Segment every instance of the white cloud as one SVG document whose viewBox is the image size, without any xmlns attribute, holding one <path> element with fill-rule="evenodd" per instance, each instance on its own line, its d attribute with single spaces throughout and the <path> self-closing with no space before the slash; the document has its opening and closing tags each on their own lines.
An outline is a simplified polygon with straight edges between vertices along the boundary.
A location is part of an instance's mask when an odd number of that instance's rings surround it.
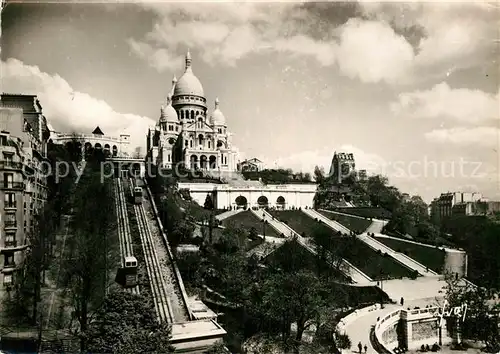
<svg viewBox="0 0 500 354">
<path fill-rule="evenodd" d="M 273 49 L 279 51 L 286 51 L 298 55 L 304 55 L 314 57 L 321 64 L 325 66 L 332 65 L 335 61 L 335 54 L 338 47 L 334 41 L 323 42 L 314 40 L 308 36 L 302 35 L 298 35 L 288 38 L 278 39 L 273 45 Z"/>
<path fill-rule="evenodd" d="M 416 53 L 414 61 L 415 76 L 427 67 L 435 65 L 452 65 L 456 67 L 467 67 L 475 57 L 486 54 L 495 47 L 494 39 L 498 39 L 498 30 L 499 22 L 498 13 L 495 5 L 482 2 L 410 2 L 405 4 L 395 3 L 360 3 L 366 14 L 369 18 L 390 22 L 392 26 L 401 32 L 412 34 L 419 32 L 422 38 L 415 43 Z"/>
<path fill-rule="evenodd" d="M 366 82 L 373 82 L 386 81 L 390 83 L 394 83 L 401 79 L 407 72 L 412 62 L 414 56 L 412 47 L 403 36 L 397 35 L 391 27 L 385 23 L 373 21 L 364 21 L 357 19 L 351 19 L 340 29 L 340 43 L 338 51 L 338 61 L 341 72 L 350 77 L 359 77 L 360 80 Z"/>
<path fill-rule="evenodd" d="M 500 147 L 500 130 L 495 127 L 480 127 L 470 128 L 456 127 L 458 128 L 446 129 L 439 129 L 426 133 L 425 136 L 429 141 L 440 143 L 446 143 L 458 145 L 472 145 L 482 147 L 491 147 L 496 148 Z"/>
<path fill-rule="evenodd" d="M 322 66 L 338 65 L 342 74 L 368 82 L 407 83 L 436 72 L 442 73 L 451 65 L 455 68 L 466 67 L 478 62 L 495 48 L 494 40 L 498 39 L 497 26 L 499 22 L 493 7 L 475 4 L 436 4 L 428 3 L 384 4 L 364 3 L 360 4 L 369 20 L 353 18 L 335 29 L 335 24 L 326 29 L 322 28 L 323 40 L 314 38 L 308 33 L 317 25 L 328 21 L 300 4 L 233 3 L 194 3 L 146 3 L 141 5 L 157 14 L 158 19 L 151 31 L 141 40 L 129 40 L 132 49 L 159 71 L 166 69 L 172 61 L 177 65 L 179 61 L 178 52 L 188 47 L 198 52 L 203 59 L 210 63 L 219 62 L 234 66 L 237 60 L 251 54 L 265 51 L 285 51 L 293 55 L 314 57 Z"/>
<path fill-rule="evenodd" d="M 105 134 L 117 136 L 121 133 L 130 133 L 132 149 L 136 146 L 144 146 L 147 128 L 155 123 L 152 119 L 134 114 L 117 112 L 104 101 L 81 92 L 74 92 L 69 83 L 58 75 L 51 75 L 42 71 L 36 66 L 27 65 L 16 59 L 10 59 L 1 62 L 2 68 L 2 91 L 12 93 L 36 94 L 39 98 L 43 107 L 44 114 L 56 130 L 60 127 L 71 127 L 77 132 L 91 132 L 98 124 Z"/>
<path fill-rule="evenodd" d="M 423 118 L 439 119 L 448 118 L 463 122 L 477 123 L 482 121 L 500 119 L 500 114 L 499 104 L 500 94 L 495 95 L 484 92 L 480 90 L 464 89 L 453 89 L 449 87 L 447 83 L 443 82 L 428 90 L 405 93 L 399 94 L 398 101 L 391 104 L 391 109 L 395 115 Z"/>
<path fill-rule="evenodd" d="M 173 55 L 167 50 L 163 48 L 158 49 L 153 47 L 149 44 L 145 42 L 136 41 L 130 37 L 127 41 L 129 45 L 132 52 L 142 59 L 148 62 L 149 66 L 156 68 L 159 72 L 163 71 L 167 69 L 178 69 L 181 67 L 183 60 L 182 56 L 177 55 Z"/>
</svg>

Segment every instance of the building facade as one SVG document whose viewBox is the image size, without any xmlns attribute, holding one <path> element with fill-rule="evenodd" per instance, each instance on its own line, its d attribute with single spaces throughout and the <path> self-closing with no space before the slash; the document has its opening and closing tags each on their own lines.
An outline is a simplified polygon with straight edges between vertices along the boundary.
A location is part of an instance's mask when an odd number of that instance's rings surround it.
<svg viewBox="0 0 500 354">
<path fill-rule="evenodd" d="M 147 161 L 166 169 L 171 169 L 177 164 L 183 164 L 187 169 L 194 170 L 228 172 L 237 171 L 237 152 L 231 145 L 231 135 L 228 129 L 225 117 L 219 107 L 219 99 L 215 100 L 214 110 L 209 114 L 203 87 L 198 78 L 193 74 L 191 56 L 188 51 L 185 60 L 185 71 L 178 81 L 174 76 L 172 83 L 172 91 L 168 94 L 166 102 L 161 108 L 160 118 L 155 127 L 148 130 L 146 145 L 147 149 Z"/>
<path fill-rule="evenodd" d="M 345 178 L 355 171 L 355 161 L 353 153 L 339 153 L 335 152 L 333 156 L 329 173 L 329 176 L 334 177 L 336 181 L 341 182 Z"/>
<path fill-rule="evenodd" d="M 223 184 L 201 183 L 178 183 L 178 188 L 187 190 L 194 201 L 203 206 L 208 194 L 214 202 L 214 208 L 219 209 L 274 208 L 282 210 L 297 208 L 312 208 L 314 205 L 314 198 L 317 188 L 317 184 L 295 184 L 265 185 L 257 181 L 245 181 L 239 185 Z"/>
<path fill-rule="evenodd" d="M 52 130 L 49 124 L 49 129 L 51 129 L 50 140 L 55 144 L 60 144 L 64 145 L 72 142 L 76 140 L 81 143 L 82 149 L 82 154 L 92 148 L 95 149 L 103 149 L 105 153 L 111 157 L 131 157 L 132 153 L 130 150 L 130 134 L 121 134 L 117 137 L 105 135 L 98 125 L 91 134 L 79 133 L 67 134 L 69 133 L 59 133 Z"/>
<path fill-rule="evenodd" d="M 449 192 L 447 193 L 443 193 L 432 201 L 430 205 L 430 213 L 431 217 L 435 222 L 439 222 L 444 218 L 454 215 L 480 215 L 488 213 L 488 204 L 484 205 L 487 202 L 483 202 L 483 197 L 481 193 L 473 192 Z"/>
<path fill-rule="evenodd" d="M 2 95 L 2 106 L 0 112 L 0 228 L 0 296 L 10 289 L 14 282 L 16 272 L 22 267 L 30 233 L 35 232 L 34 216 L 40 212 L 47 198 L 47 185 L 48 165 L 46 159 L 47 140 L 49 135 L 46 120 L 42 112 L 42 108 L 36 96 L 22 95 Z"/>
<path fill-rule="evenodd" d="M 243 172 L 257 172 L 263 170 L 263 162 L 260 160 L 256 158 L 251 158 L 253 159 L 248 159 L 241 162 L 237 164 L 238 171 Z"/>
</svg>

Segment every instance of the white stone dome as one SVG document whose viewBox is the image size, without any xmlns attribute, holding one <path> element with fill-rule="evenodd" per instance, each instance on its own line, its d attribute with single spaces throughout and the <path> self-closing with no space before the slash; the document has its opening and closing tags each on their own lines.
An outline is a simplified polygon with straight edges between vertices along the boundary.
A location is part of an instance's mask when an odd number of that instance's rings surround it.
<svg viewBox="0 0 500 354">
<path fill-rule="evenodd" d="M 161 111 L 160 122 L 179 122 L 178 115 L 176 111 L 171 104 L 171 99 L 170 94 L 167 99 L 167 104 L 166 106 L 162 106 Z"/>
<path fill-rule="evenodd" d="M 186 68 L 184 73 L 178 80 L 175 84 L 173 95 L 175 96 L 186 95 L 192 95 L 197 96 L 204 97 L 204 91 L 201 83 L 197 77 L 194 74 L 191 67 L 191 56 L 189 50 L 186 55 Z"/>
<path fill-rule="evenodd" d="M 226 120 L 224 115 L 220 109 L 219 108 L 219 102 L 218 98 L 216 98 L 215 103 L 215 108 L 211 115 L 209 120 L 211 125 L 221 126 L 225 126 L 226 124 Z"/>
<path fill-rule="evenodd" d="M 187 95 L 192 95 L 197 96 L 204 97 L 204 91 L 201 83 L 197 77 L 193 73 L 190 69 L 184 73 L 177 82 L 174 89 L 174 96 Z"/>
</svg>

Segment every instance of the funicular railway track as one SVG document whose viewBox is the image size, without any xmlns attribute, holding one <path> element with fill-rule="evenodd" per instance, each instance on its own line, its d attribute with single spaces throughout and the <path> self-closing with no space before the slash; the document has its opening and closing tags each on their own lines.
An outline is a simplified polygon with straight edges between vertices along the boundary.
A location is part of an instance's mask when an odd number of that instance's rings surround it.
<svg viewBox="0 0 500 354">
<path fill-rule="evenodd" d="M 135 204 L 134 209 L 142 244 L 146 268 L 150 282 L 152 294 L 159 321 L 161 322 L 174 323 L 184 322 L 189 320 L 180 289 L 173 271 L 171 261 L 159 232 L 158 226 L 151 210 L 151 202 L 147 199 L 145 191 L 143 189 L 143 202 L 140 204 Z M 133 191 L 133 186 L 144 187 L 144 182 L 139 179 L 130 179 L 130 187 Z"/>
<path fill-rule="evenodd" d="M 125 195 L 121 181 L 121 179 L 117 178 L 114 186 L 116 199 L 115 200 L 115 204 L 117 216 L 118 231 L 119 239 L 121 262 L 122 269 L 125 265 L 125 257 L 129 256 L 133 256 L 132 240 L 131 235 L 129 221 L 127 211 Z M 131 288 L 125 288 L 125 291 L 135 294 L 139 294 L 139 288 L 140 287 L 136 286 Z"/>
</svg>

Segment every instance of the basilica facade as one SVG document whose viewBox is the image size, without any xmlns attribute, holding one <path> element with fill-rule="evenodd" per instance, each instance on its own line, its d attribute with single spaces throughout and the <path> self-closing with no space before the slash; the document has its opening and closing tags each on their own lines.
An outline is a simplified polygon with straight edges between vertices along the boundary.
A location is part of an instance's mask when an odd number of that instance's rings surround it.
<svg viewBox="0 0 500 354">
<path fill-rule="evenodd" d="M 148 130 L 147 139 L 147 152 L 146 161 L 166 169 L 171 169 L 178 164 L 184 165 L 187 169 L 220 172 L 232 172 L 237 170 L 237 152 L 231 145 L 231 135 L 228 130 L 225 117 L 219 107 L 219 100 L 215 99 L 215 106 L 210 115 L 202 84 L 193 72 L 191 55 L 188 50 L 185 59 L 185 71 L 178 81 L 174 76 L 172 83 L 172 88 L 167 96 L 165 104 L 161 108 L 160 117 L 155 127 Z"/>
</svg>

